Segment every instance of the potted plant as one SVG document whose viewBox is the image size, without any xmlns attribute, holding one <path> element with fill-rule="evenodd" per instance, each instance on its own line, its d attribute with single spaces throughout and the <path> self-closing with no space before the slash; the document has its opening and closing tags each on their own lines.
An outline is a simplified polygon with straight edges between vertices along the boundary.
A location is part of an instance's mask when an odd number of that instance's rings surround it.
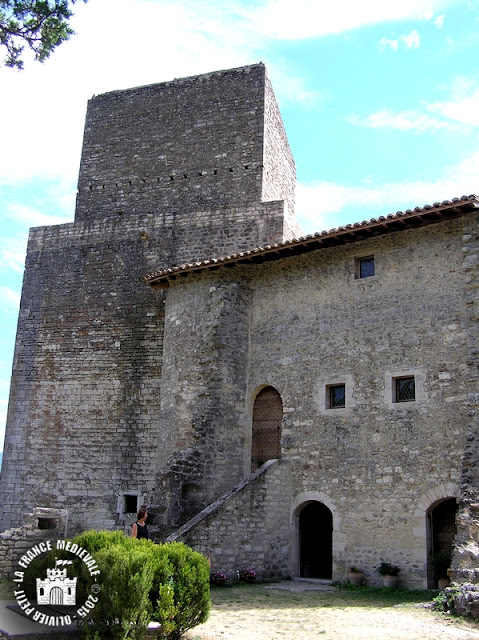
<svg viewBox="0 0 479 640">
<path fill-rule="evenodd" d="M 397 587 L 399 580 L 399 576 L 400 568 L 395 564 L 383 561 L 376 569 L 377 573 L 382 576 L 384 586 L 389 587 Z"/>
<path fill-rule="evenodd" d="M 364 578 L 364 574 L 358 567 L 354 566 L 352 566 L 349 570 L 348 576 L 349 582 L 355 586 L 360 586 L 363 584 Z"/>
</svg>

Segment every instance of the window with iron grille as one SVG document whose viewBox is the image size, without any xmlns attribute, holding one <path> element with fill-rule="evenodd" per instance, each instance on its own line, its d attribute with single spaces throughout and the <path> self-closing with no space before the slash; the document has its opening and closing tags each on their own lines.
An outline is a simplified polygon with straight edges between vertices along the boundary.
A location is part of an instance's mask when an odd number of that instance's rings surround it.
<svg viewBox="0 0 479 640">
<path fill-rule="evenodd" d="M 395 379 L 394 389 L 395 395 L 394 401 L 398 403 L 401 402 L 408 402 L 415 401 L 415 380 L 414 376 L 409 376 L 405 377 L 401 377 Z"/>
<path fill-rule="evenodd" d="M 332 409 L 339 408 L 344 408 L 346 404 L 345 402 L 346 394 L 345 384 L 338 384 L 334 385 L 328 385 L 327 390 L 327 396 L 328 408 Z"/>
<path fill-rule="evenodd" d="M 356 273 L 356 277 L 359 279 L 370 277 L 375 275 L 375 267 L 374 256 L 369 256 L 365 257 L 357 258 Z"/>
</svg>

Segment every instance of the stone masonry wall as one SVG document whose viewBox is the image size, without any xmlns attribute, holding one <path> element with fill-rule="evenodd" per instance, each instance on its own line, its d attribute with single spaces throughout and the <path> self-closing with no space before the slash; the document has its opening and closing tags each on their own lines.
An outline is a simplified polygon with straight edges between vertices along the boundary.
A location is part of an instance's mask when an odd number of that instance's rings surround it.
<svg viewBox="0 0 479 640">
<path fill-rule="evenodd" d="M 402 568 L 401 579 L 405 586 L 426 587 L 427 551 L 426 511 L 443 498 L 459 498 L 467 417 L 467 372 L 469 323 L 464 286 L 462 239 L 464 220 L 456 220 L 279 261 L 244 272 L 251 288 L 250 347 L 248 398 L 253 398 L 260 385 L 270 384 L 280 392 L 286 412 L 281 454 L 292 461 L 293 503 L 297 517 L 303 504 L 312 498 L 323 503 L 334 513 L 334 560 L 333 579 L 345 579 L 348 566 L 359 565 L 368 573 L 368 581 L 379 582 L 373 569 L 383 560 L 397 563 Z M 416 401 L 409 403 L 392 403 L 393 377 L 415 375 Z M 328 384 L 346 384 L 346 409 L 327 409 L 326 399 Z M 375 255 L 376 276 L 359 280 L 355 278 L 357 257 Z"/>
<path fill-rule="evenodd" d="M 157 446 L 175 439 L 176 424 L 166 427 L 161 418 L 161 379 L 163 352 L 164 296 L 141 283 L 142 276 L 162 265 L 193 260 L 199 256 L 210 257 L 283 238 L 282 203 L 268 203 L 210 211 L 130 216 L 33 229 L 29 243 L 18 330 L 1 485 L 2 524 L 7 528 L 21 523 L 23 514 L 38 505 L 71 509 L 70 526 L 73 531 L 87 527 L 111 527 L 118 523 L 118 499 L 124 491 L 138 491 L 140 503 L 150 502 L 156 478 L 173 453 L 165 446 Z"/>
<path fill-rule="evenodd" d="M 21 570 L 18 563 L 23 555 L 35 545 L 52 538 L 64 539 L 66 535 L 68 515 L 66 511 L 55 509 L 37 508 L 32 512 L 24 515 L 23 522 L 20 527 L 9 529 L 0 533 L 0 560 L 1 574 L 11 579 L 15 570 Z"/>
<path fill-rule="evenodd" d="M 270 80 L 266 74 L 265 91 L 265 119 L 264 142 L 264 174 L 262 200 L 265 201 L 281 199 L 285 200 L 285 223 L 291 230 L 292 237 L 300 237 L 302 233 L 294 215 L 296 170 L 294 160 L 289 145 L 283 123 Z"/>
<path fill-rule="evenodd" d="M 245 432 L 244 428 L 248 339 L 249 292 L 235 281 L 224 283 L 213 278 L 200 285 L 189 281 L 181 282 L 168 293 L 165 308 L 164 356 L 161 387 L 162 391 L 161 419 L 163 424 L 176 426 L 170 433 L 172 455 L 167 465 L 170 469 L 167 485 L 158 482 L 158 502 L 165 492 L 172 496 L 170 510 L 164 523 L 168 531 L 184 522 L 184 513 L 188 510 L 190 497 L 183 495 L 185 486 L 195 485 L 195 505 L 198 510 L 216 499 L 244 477 Z"/>
<path fill-rule="evenodd" d="M 454 582 L 479 585 L 479 435 L 479 394 L 478 390 L 479 372 L 479 227 L 478 217 L 471 217 L 465 226 L 463 240 L 465 282 L 468 325 L 467 393 L 468 397 L 467 425 L 463 440 L 464 455 L 462 464 L 461 483 L 462 492 L 457 521 L 458 529 L 455 552 L 453 556 L 451 577 Z M 475 603 L 475 616 L 479 617 L 478 595 L 476 586 L 475 597 L 470 596 Z"/>
<path fill-rule="evenodd" d="M 166 209 L 189 211 L 214 208 L 225 205 L 249 204 L 267 200 L 288 200 L 288 209 L 293 210 L 295 172 L 286 136 L 281 132 L 277 137 L 273 129 L 279 126 L 283 132 L 282 122 L 276 111 L 273 115 L 275 121 L 268 125 L 268 138 L 276 137 L 274 149 L 264 148 L 265 122 L 270 116 L 268 102 L 275 99 L 271 91 L 265 96 L 266 71 L 264 65 L 259 64 L 159 84 L 100 95 L 90 99 L 86 120 L 76 213 L 76 220 L 89 220 L 108 216 L 153 213 Z M 290 156 L 287 164 L 264 157 L 273 150 L 279 157 Z M 264 165 L 273 163 L 276 171 L 264 173 Z M 265 182 L 275 182 L 271 189 Z"/>
<path fill-rule="evenodd" d="M 176 534 L 173 538 L 187 544 L 210 558 L 212 571 L 224 571 L 229 574 L 246 569 L 255 569 L 259 580 L 276 580 L 293 576 L 292 529 L 289 510 L 291 497 L 289 492 L 290 484 L 290 464 L 284 461 L 277 461 L 273 463 L 267 463 L 228 495 L 206 510 Z"/>
</svg>

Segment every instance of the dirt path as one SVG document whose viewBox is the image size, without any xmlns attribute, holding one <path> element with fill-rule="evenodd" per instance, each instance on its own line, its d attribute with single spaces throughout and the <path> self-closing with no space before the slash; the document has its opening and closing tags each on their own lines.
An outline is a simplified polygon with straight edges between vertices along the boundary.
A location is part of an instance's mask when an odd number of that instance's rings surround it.
<svg viewBox="0 0 479 640">
<path fill-rule="evenodd" d="M 248 595 L 239 591 L 237 596 L 232 588 L 230 594 L 225 596 L 217 591 L 213 593 L 213 609 L 209 620 L 191 631 L 184 637 L 190 640 L 309 640 L 314 639 L 353 640 L 479 640 L 479 625 L 432 612 L 426 604 L 398 604 L 375 606 L 367 602 L 351 602 L 345 593 L 330 594 L 289 592 L 264 586 L 260 592 L 260 587 Z"/>
</svg>

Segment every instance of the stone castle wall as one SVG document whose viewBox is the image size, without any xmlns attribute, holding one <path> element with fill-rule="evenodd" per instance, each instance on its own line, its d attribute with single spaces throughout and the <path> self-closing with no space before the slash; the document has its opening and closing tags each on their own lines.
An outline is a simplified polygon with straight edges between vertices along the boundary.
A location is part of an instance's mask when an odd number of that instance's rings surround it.
<svg viewBox="0 0 479 640">
<path fill-rule="evenodd" d="M 249 465 L 252 402 L 259 388 L 270 384 L 281 393 L 285 413 L 282 438 L 282 456 L 291 461 L 293 503 L 298 509 L 310 499 L 325 503 L 335 515 L 333 579 L 345 579 L 348 566 L 361 565 L 367 573 L 369 582 L 380 581 L 373 569 L 383 560 L 400 564 L 403 585 L 425 588 L 427 580 L 427 512 L 444 498 L 461 498 L 462 458 L 467 437 L 468 318 L 463 257 L 464 218 L 451 221 L 251 267 L 237 267 L 190 277 L 173 283 L 167 291 L 166 323 L 175 323 L 174 344 L 184 346 L 175 350 L 176 377 L 170 374 L 169 397 L 177 398 L 186 384 L 191 392 L 181 410 L 185 415 L 194 410 L 202 393 L 201 379 L 191 377 L 202 357 L 194 348 L 194 335 L 199 330 L 198 318 L 208 319 L 208 311 L 218 298 L 218 290 L 247 289 L 249 312 L 237 317 L 232 307 L 230 330 L 248 316 L 247 390 L 234 383 L 229 401 L 225 391 L 218 395 L 236 409 L 236 416 L 230 421 L 224 405 L 210 424 L 218 452 L 228 450 L 232 474 Z M 409 403 L 392 403 L 393 378 L 413 374 L 416 381 L 416 401 Z M 327 385 L 345 382 L 347 391 L 346 409 L 326 409 Z M 366 255 L 375 256 L 376 274 L 371 278 L 356 280 L 356 258 Z M 229 338 L 215 367 L 226 366 L 235 342 Z M 179 312 L 179 300 L 182 309 L 195 308 L 195 316 Z"/>
<path fill-rule="evenodd" d="M 237 579 L 237 572 L 244 570 L 254 570 L 259 580 L 269 581 L 293 576 L 296 572 L 293 563 L 293 528 L 290 515 L 290 464 L 285 461 L 276 461 L 268 463 L 224 497 L 212 505 L 168 540 L 176 540 L 181 541 L 207 556 L 211 562 L 212 572 L 226 572 L 228 578 Z"/>
<path fill-rule="evenodd" d="M 126 493 L 148 506 L 156 521 L 151 529 L 162 539 L 247 477 L 251 469 L 252 411 L 257 391 L 271 384 L 281 395 L 284 413 L 281 442 L 281 464 L 274 464 L 185 534 L 185 539 L 209 555 L 215 568 L 260 568 L 268 576 L 298 574 L 299 522 L 301 509 L 310 502 L 323 503 L 333 515 L 333 580 L 344 580 L 349 566 L 360 565 L 371 584 L 379 580 L 373 569 L 383 560 L 401 565 L 402 586 L 422 588 L 428 583 L 429 510 L 446 498 L 459 499 L 457 550 L 453 560 L 454 575 L 477 579 L 477 451 L 475 414 L 477 401 L 477 214 L 286 257 L 271 254 L 273 261 L 225 266 L 179 277 L 165 290 L 152 290 L 143 283 L 142 276 L 166 267 L 222 256 L 287 239 L 301 233 L 293 217 L 294 166 L 276 103 L 263 65 L 99 96 L 91 101 L 87 118 L 75 223 L 31 230 L 24 279 L 0 490 L 2 526 L 12 532 L 35 507 L 65 510 L 69 535 L 88 528 L 123 528 L 128 519 L 121 502 Z M 417 396 L 413 402 L 394 403 L 394 378 L 414 375 Z M 327 389 L 336 383 L 346 386 L 346 408 L 330 409 Z M 357 259 L 374 255 L 375 276 L 357 279 Z"/>
<path fill-rule="evenodd" d="M 271 90 L 263 64 L 100 95 L 90 99 L 87 113 L 79 181 L 76 220 L 95 220 L 104 216 L 156 213 L 164 209 L 190 211 L 214 208 L 225 205 L 239 205 L 255 203 L 265 200 L 286 200 L 292 212 L 294 205 L 295 167 L 274 96 Z"/>
<path fill-rule="evenodd" d="M 3 528 L 21 525 L 22 515 L 36 506 L 70 508 L 69 530 L 121 526 L 122 495 L 126 492 L 138 495 L 138 503 L 158 504 L 161 530 L 176 526 L 191 507 L 182 503 L 182 484 L 200 474 L 196 464 L 198 443 L 185 442 L 181 422 L 169 422 L 168 398 L 162 393 L 162 384 L 168 391 L 169 379 L 162 375 L 164 352 L 164 294 L 152 292 L 141 280 L 148 273 L 169 265 L 215 257 L 290 238 L 294 230 L 291 207 L 285 220 L 285 198 L 291 198 L 295 163 L 278 163 L 275 186 L 264 190 L 276 201 L 262 202 L 265 152 L 291 157 L 282 128 L 275 145 L 264 150 L 265 103 L 274 98 L 266 92 L 266 74 L 263 64 L 110 94 L 91 99 L 86 122 L 75 223 L 32 229 L 29 240 L 14 363 L 0 493 Z M 202 447 L 208 447 L 206 430 L 213 404 L 207 399 L 196 410 L 193 430 L 203 434 Z M 238 479 L 223 463 L 225 477 L 214 476 L 222 492 Z M 221 305 L 211 309 L 210 318 L 218 317 L 217 350 L 221 350 Z M 281 126 L 276 105 L 267 126 L 271 138 L 275 126 Z M 237 334 L 235 352 L 240 353 L 243 335 Z M 214 487 L 197 502 L 202 504 Z M 231 375 L 238 376 L 234 362 Z"/>
<path fill-rule="evenodd" d="M 451 576 L 454 582 L 479 584 L 479 441 L 478 437 L 479 429 L 479 394 L 478 390 L 479 370 L 479 226 L 477 217 L 471 217 L 465 226 L 463 240 L 466 306 L 468 321 L 467 395 L 467 415 L 461 481 L 461 497 L 457 519 L 458 531 L 451 569 Z M 474 617 L 479 617 L 477 586 L 471 601 L 475 602 Z M 461 607 L 457 607 L 458 613 Z"/>
</svg>

